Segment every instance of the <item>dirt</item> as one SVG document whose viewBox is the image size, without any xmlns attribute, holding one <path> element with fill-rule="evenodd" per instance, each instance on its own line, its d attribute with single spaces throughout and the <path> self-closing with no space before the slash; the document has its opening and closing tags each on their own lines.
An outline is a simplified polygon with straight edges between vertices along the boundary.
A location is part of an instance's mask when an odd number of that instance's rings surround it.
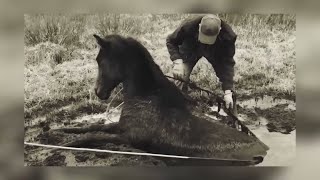
<svg viewBox="0 0 320 180">
<path fill-rule="evenodd" d="M 263 99 L 244 101 L 238 103 L 239 107 L 238 111 L 240 120 L 249 127 L 261 141 L 267 144 L 270 148 L 264 162 L 259 164 L 268 166 L 279 165 L 290 165 L 295 156 L 295 103 L 290 101 L 284 100 L 273 101 L 272 98 L 267 97 Z M 87 152 L 83 151 L 60 150 L 38 147 L 34 147 L 25 145 L 25 165 L 28 166 L 165 166 L 170 165 L 170 161 L 149 156 L 145 156 L 123 155 L 119 154 Z M 68 117 L 59 121 L 47 121 L 46 116 L 36 118 L 25 124 L 25 141 L 46 144 L 54 144 L 71 141 L 73 139 L 79 136 L 72 133 L 68 136 L 57 133 L 49 138 L 45 139 L 43 135 L 50 129 L 54 129 L 62 127 L 82 127 L 93 123 L 106 124 L 118 121 L 121 113 L 121 107 L 117 109 L 111 109 L 109 112 L 85 115 L 71 119 Z M 104 144 L 92 144 L 89 148 L 112 150 L 116 151 L 137 152 L 142 152 L 141 150 L 122 144 L 106 143 Z M 213 106 L 210 109 L 211 113 L 205 113 L 214 121 L 226 120 L 226 113 L 222 111 L 219 112 L 219 116 L 216 116 L 217 107 Z"/>
<path fill-rule="evenodd" d="M 238 112 L 245 116 L 241 119 L 246 119 L 248 125 L 253 124 L 261 124 L 264 119 L 266 119 L 267 123 L 266 125 L 269 132 L 279 132 L 285 134 L 289 134 L 296 129 L 295 113 L 296 111 L 295 102 L 289 100 L 279 99 L 275 99 L 270 96 L 264 96 L 264 98 L 255 99 L 239 102 L 239 107 Z"/>
</svg>

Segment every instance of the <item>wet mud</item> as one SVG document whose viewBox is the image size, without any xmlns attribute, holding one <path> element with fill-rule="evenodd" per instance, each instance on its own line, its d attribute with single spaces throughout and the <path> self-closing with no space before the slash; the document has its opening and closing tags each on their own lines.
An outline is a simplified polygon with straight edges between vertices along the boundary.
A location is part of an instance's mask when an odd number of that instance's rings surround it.
<svg viewBox="0 0 320 180">
<path fill-rule="evenodd" d="M 249 127 L 261 141 L 270 147 L 265 161 L 259 165 L 290 165 L 290 163 L 295 156 L 295 102 L 280 101 L 274 102 L 267 98 L 259 101 L 253 100 L 239 102 L 238 111 L 240 120 Z M 25 166 L 167 166 L 172 164 L 176 160 L 171 160 L 148 156 L 142 156 L 115 154 L 98 152 L 91 152 L 67 150 L 60 150 L 40 147 L 36 147 L 25 145 L 24 151 L 25 161 Z M 83 127 L 92 124 L 106 124 L 118 121 L 121 113 L 121 108 L 113 109 L 109 112 L 85 115 L 73 119 L 67 118 L 57 121 L 48 121 L 45 117 L 33 119 L 30 123 L 25 123 L 25 141 L 46 144 L 62 144 L 74 140 L 80 136 L 76 134 L 66 134 L 59 132 L 49 136 L 45 136 L 50 129 L 55 129 L 63 127 Z M 135 152 L 143 152 L 140 150 L 125 144 L 104 143 L 96 144 L 88 144 L 87 148 L 101 149 L 118 151 Z M 213 121 L 219 121 L 223 123 L 227 123 L 228 119 L 223 111 L 217 112 L 217 107 L 213 106 L 205 110 L 208 106 L 204 106 L 199 109 L 197 109 L 198 113 L 203 113 Z"/>
</svg>

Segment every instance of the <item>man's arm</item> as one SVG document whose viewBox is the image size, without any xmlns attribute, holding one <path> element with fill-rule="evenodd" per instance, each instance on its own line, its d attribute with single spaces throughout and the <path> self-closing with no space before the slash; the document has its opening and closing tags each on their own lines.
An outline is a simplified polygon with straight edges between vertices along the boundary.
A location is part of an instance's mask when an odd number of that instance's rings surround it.
<svg viewBox="0 0 320 180">
<path fill-rule="evenodd" d="M 223 49 L 223 53 L 218 57 L 216 57 L 216 62 L 213 64 L 212 64 L 217 76 L 222 84 L 222 87 L 223 91 L 228 90 L 233 90 L 233 86 L 234 68 L 235 62 L 233 57 L 235 53 L 235 46 L 234 42 L 228 42 L 228 43 Z"/>
<path fill-rule="evenodd" d="M 173 61 L 177 59 L 182 59 L 179 50 L 179 45 L 181 45 L 182 44 L 185 33 L 183 28 L 183 24 L 182 24 L 171 34 L 166 38 L 166 45 L 168 49 L 168 51 L 170 55 L 170 59 Z"/>
</svg>

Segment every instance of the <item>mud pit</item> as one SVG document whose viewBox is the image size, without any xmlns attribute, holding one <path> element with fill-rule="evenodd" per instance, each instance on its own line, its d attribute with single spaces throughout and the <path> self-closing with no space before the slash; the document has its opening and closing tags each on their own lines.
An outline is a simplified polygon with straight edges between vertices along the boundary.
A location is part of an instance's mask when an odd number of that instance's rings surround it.
<svg viewBox="0 0 320 180">
<path fill-rule="evenodd" d="M 95 152 L 61 150 L 39 147 L 25 146 L 25 166 L 165 166 L 164 162 L 158 159 L 152 157 L 142 156 L 125 155 Z M 26 127 L 25 141 L 42 143 L 46 144 L 51 141 L 60 141 L 67 142 L 78 137 L 77 135 L 71 134 L 66 139 L 61 139 L 62 135 L 57 132 L 55 136 L 51 136 L 49 140 L 42 137 L 41 133 L 49 129 L 62 127 L 55 123 L 46 122 L 45 119 L 34 119 L 35 123 L 28 123 L 33 125 L 27 128 Z M 117 122 L 120 116 L 121 109 L 114 109 L 109 113 L 96 114 L 80 117 L 71 122 L 69 126 L 76 127 L 82 127 L 92 123 L 99 124 L 107 124 L 113 122 Z M 118 151 L 135 152 L 142 152 L 141 150 L 130 147 L 128 145 L 120 144 L 107 143 L 104 145 L 98 145 L 93 147 L 96 149 L 102 149 Z M 63 134 L 63 137 L 65 138 L 67 134 Z"/>
<path fill-rule="evenodd" d="M 295 110 L 295 102 L 284 100 L 274 100 L 267 96 L 266 98 L 257 100 L 250 100 L 239 102 L 239 117 L 255 134 L 260 140 L 270 147 L 270 149 L 265 159 L 259 166 L 283 166 L 290 165 L 295 156 L 295 120 L 294 116 Z M 25 166 L 167 166 L 175 159 L 161 159 L 149 156 L 140 156 L 89 152 L 65 150 L 57 150 L 40 147 L 25 146 Z M 48 144 L 48 139 L 44 139 L 40 134 L 45 130 L 63 127 L 65 123 L 64 121 L 57 123 L 49 123 L 43 118 L 36 118 L 26 125 L 25 137 L 25 141 L 30 142 L 34 142 Z M 117 108 L 107 113 L 87 115 L 71 120 L 66 120 L 69 127 L 82 127 L 92 123 L 101 124 L 108 124 L 112 122 L 117 122 L 120 116 L 121 108 Z M 90 145 L 90 148 L 132 152 L 142 152 L 141 150 L 122 144 L 105 143 L 103 144 Z M 51 137 L 50 141 L 69 141 L 78 137 L 74 134 L 70 134 L 67 139 L 64 133 L 64 139 L 59 138 L 59 132 L 55 137 Z M 212 118 L 215 121 L 220 121 L 208 113 L 207 116 Z M 216 111 L 217 107 L 213 106 L 210 110 Z M 222 118 L 225 114 L 222 110 L 220 114 Z M 269 127 L 272 122 L 272 128 Z"/>
<path fill-rule="evenodd" d="M 281 99 L 275 99 L 270 96 L 265 96 L 264 98 L 258 99 L 252 99 L 240 102 L 239 105 L 240 105 L 239 112 L 240 119 L 244 120 L 247 125 L 256 136 L 263 142 L 268 145 L 270 149 L 267 154 L 262 163 L 258 164 L 258 166 L 288 166 L 292 165 L 296 155 L 296 123 L 295 119 L 296 105 L 294 101 L 287 100 Z"/>
</svg>

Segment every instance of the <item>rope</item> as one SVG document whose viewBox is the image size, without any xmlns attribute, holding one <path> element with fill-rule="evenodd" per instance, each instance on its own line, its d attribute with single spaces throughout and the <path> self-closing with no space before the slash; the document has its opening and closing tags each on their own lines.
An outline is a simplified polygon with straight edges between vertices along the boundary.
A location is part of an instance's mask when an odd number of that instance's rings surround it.
<svg viewBox="0 0 320 180">
<path fill-rule="evenodd" d="M 165 75 L 165 77 L 176 80 L 180 81 L 187 84 L 191 89 L 194 89 L 206 92 L 206 93 L 210 94 L 215 97 L 218 103 L 218 112 L 219 112 L 221 107 L 224 102 L 224 100 L 216 94 L 214 92 L 198 87 L 195 83 L 186 81 L 172 77 L 171 76 Z M 251 136 L 257 137 L 256 136 L 248 127 L 247 127 L 239 120 L 237 116 L 234 115 L 230 108 L 229 109 L 225 108 L 224 107 L 224 111 L 239 125 L 240 125 L 241 129 L 241 131 Z"/>
<path fill-rule="evenodd" d="M 144 156 L 162 157 L 167 158 L 186 159 L 193 159 L 204 160 L 223 161 L 228 161 L 247 162 L 252 160 L 229 159 L 217 158 L 193 157 L 184 156 L 174 155 L 170 155 L 162 154 L 135 152 L 118 151 L 108 150 L 97 149 L 85 148 L 65 147 L 64 146 L 48 145 L 40 144 L 36 143 L 24 142 L 25 145 L 41 147 L 50 148 L 60 149 L 71 150 L 79 151 L 98 152 L 106 153 L 119 154 L 129 155 Z"/>
<path fill-rule="evenodd" d="M 222 100 L 217 94 L 213 92 L 206 89 L 201 88 L 196 85 L 195 83 L 188 81 L 186 81 L 179 79 L 166 75 L 165 76 L 165 77 L 175 80 L 177 80 L 187 84 L 190 88 L 195 89 L 206 92 L 207 93 L 217 97 L 218 98 Z"/>
<path fill-rule="evenodd" d="M 160 154 L 148 153 L 130 152 L 121 151 L 105 150 L 100 149 L 82 148 L 68 147 L 52 145 L 48 145 L 40 144 L 36 143 L 24 142 L 25 145 L 42 147 L 51 148 L 61 149 L 70 150 L 82 151 L 99 152 L 109 153 L 118 154 L 132 155 L 145 156 L 150 156 L 161 157 L 172 158 L 187 159 L 191 157 L 184 156 L 170 155 Z"/>
</svg>

